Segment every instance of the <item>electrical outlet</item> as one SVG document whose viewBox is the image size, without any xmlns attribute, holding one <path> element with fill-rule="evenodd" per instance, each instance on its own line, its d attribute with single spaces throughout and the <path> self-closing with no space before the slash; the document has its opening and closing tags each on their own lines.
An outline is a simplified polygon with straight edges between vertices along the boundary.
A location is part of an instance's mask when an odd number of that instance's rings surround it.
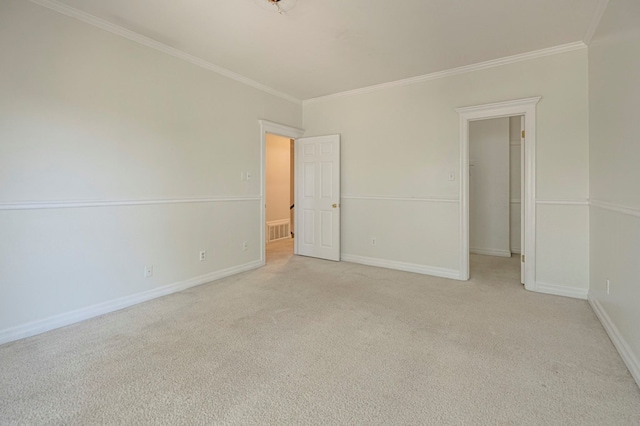
<svg viewBox="0 0 640 426">
<path fill-rule="evenodd" d="M 449 181 L 455 181 L 455 172 L 449 172 L 449 173 L 448 177 Z"/>
<path fill-rule="evenodd" d="M 199 256 L 199 260 L 201 261 L 205 261 L 206 259 L 206 251 L 202 250 L 204 251 L 200 251 Z"/>
<path fill-rule="evenodd" d="M 248 180 L 249 182 L 252 178 L 252 174 L 250 172 L 246 172 L 245 174 L 247 182 Z"/>
<path fill-rule="evenodd" d="M 243 241 L 242 246 L 242 250 L 245 251 L 248 249 L 248 243 L 247 241 Z"/>
<path fill-rule="evenodd" d="M 606 290 L 608 296 L 610 293 L 610 281 L 608 278 L 606 281 Z"/>
<path fill-rule="evenodd" d="M 371 238 L 371 244 L 372 246 L 376 246 L 377 243 L 377 239 L 375 238 Z"/>
<path fill-rule="evenodd" d="M 152 277 L 153 275 L 153 265 L 149 265 L 144 267 L 144 277 L 147 278 Z"/>
</svg>

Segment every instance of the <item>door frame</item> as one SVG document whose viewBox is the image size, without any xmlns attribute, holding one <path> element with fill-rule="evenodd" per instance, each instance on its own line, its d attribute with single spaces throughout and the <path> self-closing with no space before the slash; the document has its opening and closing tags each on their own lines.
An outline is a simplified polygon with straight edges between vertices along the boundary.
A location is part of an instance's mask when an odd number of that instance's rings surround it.
<svg viewBox="0 0 640 426">
<path fill-rule="evenodd" d="M 260 128 L 260 198 L 261 202 L 260 209 L 260 263 L 263 267 L 266 263 L 265 249 L 266 239 L 265 227 L 266 219 L 266 134 L 268 133 L 289 138 L 294 140 L 304 135 L 305 131 L 301 129 L 266 120 L 258 120 Z M 294 253 L 298 252 L 294 240 Z M 293 232 L 295 233 L 295 228 Z"/>
<path fill-rule="evenodd" d="M 473 121 L 514 116 L 520 115 L 524 116 L 526 141 L 523 146 L 525 171 L 524 176 L 524 191 L 521 195 L 522 203 L 520 207 L 524 209 L 525 221 L 520 225 L 524 227 L 525 240 L 523 245 L 525 260 L 524 265 L 525 289 L 535 291 L 536 240 L 536 208 L 535 204 L 536 190 L 536 106 L 542 97 L 534 97 L 502 102 L 457 108 L 454 110 L 460 114 L 460 210 L 459 214 L 460 220 L 459 230 L 460 242 L 460 280 L 468 280 L 470 275 L 469 254 L 469 123 Z"/>
</svg>

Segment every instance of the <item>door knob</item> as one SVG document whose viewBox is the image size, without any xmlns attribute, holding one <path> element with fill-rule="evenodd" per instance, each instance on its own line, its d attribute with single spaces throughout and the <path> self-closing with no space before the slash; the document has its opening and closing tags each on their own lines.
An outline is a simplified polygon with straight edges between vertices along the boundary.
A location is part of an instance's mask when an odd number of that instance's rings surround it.
<svg viewBox="0 0 640 426">
<path fill-rule="evenodd" d="M 339 205 L 334 203 L 332 206 L 333 208 L 337 208 L 338 206 Z"/>
</svg>

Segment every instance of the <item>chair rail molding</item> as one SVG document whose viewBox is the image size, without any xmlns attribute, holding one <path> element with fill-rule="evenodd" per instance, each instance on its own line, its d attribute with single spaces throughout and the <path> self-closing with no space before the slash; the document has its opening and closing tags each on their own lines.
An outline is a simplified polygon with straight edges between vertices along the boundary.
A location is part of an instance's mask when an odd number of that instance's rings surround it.
<svg viewBox="0 0 640 426">
<path fill-rule="evenodd" d="M 425 197 L 411 197 L 389 196 L 361 195 L 342 195 L 341 198 L 344 199 L 367 200 L 397 201 L 410 202 L 429 202 L 454 203 L 458 203 L 460 200 L 456 197 L 427 196 Z"/>
<path fill-rule="evenodd" d="M 262 198 L 258 196 L 214 196 L 216 197 L 196 198 L 154 199 L 107 200 L 63 201 L 65 200 L 51 201 L 30 201 L 10 202 L 0 203 L 0 211 L 5 210 L 23 210 L 46 209 L 62 209 L 83 208 L 102 207 L 125 206 L 148 205 L 173 204 L 203 203 L 226 202 L 258 201 Z"/>
<path fill-rule="evenodd" d="M 589 200 L 585 198 L 586 199 L 536 199 L 536 204 L 539 205 L 580 205 L 589 206 Z"/>
<path fill-rule="evenodd" d="M 596 199 L 592 199 L 588 202 L 591 206 L 605 210 L 633 216 L 640 217 L 640 208 L 626 206 L 614 203 L 604 201 Z"/>
</svg>

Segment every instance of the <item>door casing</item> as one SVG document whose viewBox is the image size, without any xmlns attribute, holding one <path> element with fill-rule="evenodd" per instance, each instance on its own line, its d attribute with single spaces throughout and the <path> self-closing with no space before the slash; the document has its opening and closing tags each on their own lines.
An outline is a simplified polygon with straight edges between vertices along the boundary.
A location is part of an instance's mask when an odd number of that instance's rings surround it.
<svg viewBox="0 0 640 426">
<path fill-rule="evenodd" d="M 524 284 L 526 289 L 534 292 L 536 284 L 535 274 L 536 256 L 536 207 L 535 203 L 536 187 L 536 106 L 542 97 L 534 97 L 503 102 L 457 108 L 460 118 L 460 207 L 459 218 L 460 254 L 459 279 L 468 280 L 470 275 L 469 254 L 469 122 L 478 120 L 507 117 L 519 115 L 524 116 L 525 126 L 525 140 L 522 149 L 524 153 L 524 193 L 521 194 L 525 220 L 521 225 L 524 229 L 524 240 L 522 257 L 524 255 Z"/>
<path fill-rule="evenodd" d="M 265 229 L 266 211 L 265 200 L 266 202 L 266 134 L 269 133 L 293 139 L 296 139 L 304 135 L 305 131 L 301 129 L 265 120 L 258 120 L 260 128 L 260 195 L 261 202 L 260 209 L 260 254 L 260 261 L 261 265 L 265 265 L 266 259 L 265 253 L 266 237 Z M 294 240 L 294 254 L 298 251 Z"/>
</svg>

